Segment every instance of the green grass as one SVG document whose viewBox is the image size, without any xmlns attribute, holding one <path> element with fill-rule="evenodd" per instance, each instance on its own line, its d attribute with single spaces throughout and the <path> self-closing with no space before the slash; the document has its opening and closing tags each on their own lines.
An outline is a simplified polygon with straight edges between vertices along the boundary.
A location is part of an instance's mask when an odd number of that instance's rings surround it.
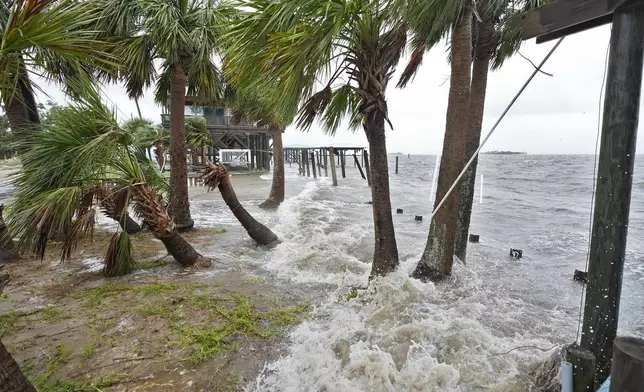
<svg viewBox="0 0 644 392">
<path fill-rule="evenodd" d="M 31 380 L 37 390 L 41 392 L 46 391 L 50 391 L 46 388 L 50 378 L 57 372 L 61 365 L 66 362 L 70 355 L 71 351 L 68 347 L 63 344 L 61 344 L 56 347 L 56 352 L 53 357 L 50 358 L 45 365 L 45 372 L 41 374 L 36 376 Z"/>
<path fill-rule="evenodd" d="M 65 380 L 46 383 L 39 388 L 39 392 L 96 392 L 108 387 L 113 386 L 123 381 L 124 376 L 103 376 L 93 380 L 82 382 L 81 381 Z"/>
<path fill-rule="evenodd" d="M 40 321 L 48 323 L 54 323 L 64 319 L 68 319 L 71 318 L 71 314 L 63 308 L 58 306 L 51 306 L 43 309 L 37 316 L 34 321 Z"/>
</svg>

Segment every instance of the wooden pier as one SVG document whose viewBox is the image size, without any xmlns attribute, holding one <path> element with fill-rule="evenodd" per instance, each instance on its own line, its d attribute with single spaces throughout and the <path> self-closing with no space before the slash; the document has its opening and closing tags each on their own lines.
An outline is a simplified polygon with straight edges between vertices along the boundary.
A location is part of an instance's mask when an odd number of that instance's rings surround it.
<svg viewBox="0 0 644 392">
<path fill-rule="evenodd" d="M 328 177 L 330 172 L 333 181 L 333 185 L 337 187 L 337 176 L 336 167 L 340 166 L 340 171 L 342 178 L 346 178 L 346 171 L 347 155 L 353 155 L 353 166 L 357 167 L 363 179 L 367 180 L 370 179 L 368 153 L 364 147 L 346 147 L 340 146 L 338 147 L 284 147 L 285 164 L 288 164 L 290 168 L 296 163 L 300 175 L 315 178 L 324 176 Z"/>
</svg>

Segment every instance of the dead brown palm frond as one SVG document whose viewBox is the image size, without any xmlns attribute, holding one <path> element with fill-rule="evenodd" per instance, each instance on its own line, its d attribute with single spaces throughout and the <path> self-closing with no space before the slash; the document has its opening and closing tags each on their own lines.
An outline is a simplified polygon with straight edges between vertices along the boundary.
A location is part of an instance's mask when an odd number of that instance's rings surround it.
<svg viewBox="0 0 644 392">
<path fill-rule="evenodd" d="M 331 88 L 328 84 L 324 89 L 312 95 L 305 103 L 300 110 L 297 120 L 297 126 L 308 130 L 313 123 L 317 115 L 323 113 L 326 108 L 331 101 L 332 97 L 332 92 Z"/>
<path fill-rule="evenodd" d="M 82 237 L 89 233 L 90 238 L 90 242 L 93 241 L 93 233 L 96 221 L 96 210 L 92 208 L 88 210 L 82 215 L 80 215 L 72 225 L 68 236 L 63 244 L 62 251 L 62 256 L 61 260 L 64 262 L 70 259 L 72 254 L 76 249 Z"/>
<path fill-rule="evenodd" d="M 125 275 L 133 271 L 136 266 L 136 262 L 132 257 L 132 246 L 128 235 L 124 231 L 113 235 L 104 259 L 104 264 L 103 275 L 112 277 Z"/>
<path fill-rule="evenodd" d="M 210 190 L 217 188 L 221 182 L 228 181 L 229 173 L 225 166 L 217 164 L 209 164 L 204 170 L 202 174 L 203 181 L 205 186 Z"/>
<path fill-rule="evenodd" d="M 119 187 L 121 188 L 107 186 L 102 189 L 100 202 L 101 208 L 107 216 L 119 222 L 123 220 L 127 210 L 130 200 L 130 190 L 126 187 Z"/>
<path fill-rule="evenodd" d="M 421 67 L 422 63 L 426 49 L 426 45 L 423 44 L 413 51 L 409 60 L 396 86 L 396 87 L 400 88 L 404 88 L 415 77 L 417 70 Z"/>
<path fill-rule="evenodd" d="M 388 71 L 391 69 L 396 67 L 399 62 L 400 58 L 404 52 L 407 42 L 407 26 L 403 24 L 398 27 L 384 34 L 380 39 L 381 43 L 378 48 L 379 48 L 377 55 L 381 62 L 382 68 Z"/>
</svg>

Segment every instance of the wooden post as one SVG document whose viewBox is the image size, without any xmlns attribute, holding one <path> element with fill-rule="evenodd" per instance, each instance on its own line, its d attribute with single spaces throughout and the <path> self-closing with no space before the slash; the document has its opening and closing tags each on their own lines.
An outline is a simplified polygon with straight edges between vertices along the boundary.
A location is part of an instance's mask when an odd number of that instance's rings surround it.
<svg viewBox="0 0 644 392">
<path fill-rule="evenodd" d="M 610 373 L 613 344 L 617 331 L 631 194 L 642 77 L 642 69 L 644 62 L 644 12 L 640 10 L 618 11 L 614 12 L 606 86 L 600 151 L 598 163 L 596 191 L 589 263 L 587 291 L 585 302 L 581 347 L 587 349 L 595 355 L 597 365 L 596 369 L 595 384 L 599 385 Z"/>
<path fill-rule="evenodd" d="M 367 179 L 366 178 L 361 166 L 360 165 L 359 161 L 355 152 L 354 153 L 353 155 L 354 159 L 354 165 L 356 165 L 358 167 L 360 174 L 363 179 Z"/>
<path fill-rule="evenodd" d="M 371 177 L 369 160 L 368 153 L 365 149 L 363 152 L 364 161 L 364 165 L 366 173 L 367 178 L 368 186 L 371 186 Z"/>
<path fill-rule="evenodd" d="M 399 156 L 396 156 L 395 159 L 395 174 L 398 174 L 399 158 Z"/>
<path fill-rule="evenodd" d="M 567 359 L 573 366 L 573 392 L 594 392 L 595 358 L 593 354 L 589 351 L 576 346 L 568 348 L 566 355 Z"/>
<path fill-rule="evenodd" d="M 330 158 L 332 181 L 333 186 L 337 186 L 338 185 L 336 172 L 335 159 L 335 155 L 333 147 L 330 147 L 329 150 Z"/>
<path fill-rule="evenodd" d="M 644 340 L 632 337 L 617 337 L 614 342 L 611 373 L 610 392 L 630 392 L 641 391 L 644 387 Z"/>
<path fill-rule="evenodd" d="M 305 175 L 305 171 L 304 164 L 302 159 L 302 155 L 303 153 L 298 150 L 297 151 L 297 158 L 298 162 L 299 174 L 303 176 Z"/>
<path fill-rule="evenodd" d="M 328 151 L 327 149 L 323 149 L 322 152 L 323 152 L 324 166 L 325 177 L 328 177 L 328 159 L 327 155 Z"/>
<path fill-rule="evenodd" d="M 316 179 L 317 177 L 316 163 L 315 156 L 315 150 L 314 150 L 310 152 L 310 157 L 312 168 L 313 178 Z"/>
<path fill-rule="evenodd" d="M 306 150 L 303 150 L 303 159 L 305 163 L 307 177 L 310 177 L 310 165 L 308 155 L 308 149 L 304 149 Z"/>
<path fill-rule="evenodd" d="M 318 170 L 318 176 L 321 177 L 322 177 L 321 170 L 321 157 L 320 159 L 321 150 L 318 150 L 317 152 L 316 163 Z"/>
<path fill-rule="evenodd" d="M 256 148 L 256 135 L 254 135 L 250 137 L 250 144 L 249 142 L 250 150 L 250 170 L 254 170 L 255 166 Z"/>
<path fill-rule="evenodd" d="M 340 150 L 340 156 L 341 170 L 342 178 L 346 178 L 345 163 L 346 165 L 345 158 L 345 154 L 344 150 Z"/>
</svg>

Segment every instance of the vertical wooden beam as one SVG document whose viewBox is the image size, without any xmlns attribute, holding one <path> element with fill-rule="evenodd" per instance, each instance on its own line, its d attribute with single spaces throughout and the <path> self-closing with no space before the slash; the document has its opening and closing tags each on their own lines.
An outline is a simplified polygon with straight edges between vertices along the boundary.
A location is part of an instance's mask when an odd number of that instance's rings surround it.
<svg viewBox="0 0 644 392">
<path fill-rule="evenodd" d="M 321 162 L 321 158 L 322 150 L 318 150 L 317 153 L 316 162 L 318 169 L 318 176 L 322 178 L 322 174 L 321 169 L 322 171 Z"/>
<path fill-rule="evenodd" d="M 364 150 L 363 153 L 364 161 L 364 165 L 366 173 L 367 178 L 368 186 L 371 186 L 371 177 L 369 159 L 368 154 L 366 150 Z"/>
<path fill-rule="evenodd" d="M 313 178 L 315 179 L 317 178 L 317 174 L 315 158 L 315 150 L 312 150 L 310 153 L 310 157 L 312 168 Z"/>
<path fill-rule="evenodd" d="M 567 360 L 573 365 L 573 392 L 591 392 L 597 390 L 594 387 L 594 380 L 596 363 L 594 355 L 589 351 L 576 346 L 572 346 L 567 350 L 566 355 Z"/>
<path fill-rule="evenodd" d="M 595 382 L 598 386 L 610 373 L 613 344 L 617 331 L 630 205 L 641 87 L 644 58 L 644 13 L 640 11 L 618 11 L 614 13 L 612 27 L 599 159 L 588 275 L 581 346 L 595 355 L 597 365 Z"/>
<path fill-rule="evenodd" d="M 633 337 L 617 337 L 614 342 L 610 388 L 610 392 L 620 392 L 641 391 L 644 387 L 644 340 Z"/>
<path fill-rule="evenodd" d="M 249 137 L 249 141 L 250 157 L 250 170 L 254 170 L 255 168 L 256 144 L 256 135 L 252 135 L 250 136 Z"/>
<path fill-rule="evenodd" d="M 304 149 L 303 152 L 302 157 L 305 163 L 306 169 L 306 173 L 307 177 L 310 177 L 310 168 L 308 156 L 308 149 Z"/>
<path fill-rule="evenodd" d="M 328 156 L 327 158 L 328 150 L 326 149 L 321 150 L 323 151 L 324 167 L 325 177 L 328 177 Z"/>
<path fill-rule="evenodd" d="M 335 157 L 334 148 L 330 146 L 329 150 L 330 158 L 332 181 L 333 186 L 337 186 L 338 185 L 337 178 L 335 161 Z"/>
<path fill-rule="evenodd" d="M 304 151 L 298 150 L 297 151 L 297 158 L 298 162 L 299 174 L 303 176 L 305 175 L 305 171 L 304 162 L 302 158 L 303 152 Z"/>
<path fill-rule="evenodd" d="M 344 150 L 340 150 L 339 153 L 340 153 L 340 157 L 341 169 L 342 178 L 346 178 L 345 163 L 346 165 L 345 158 L 345 152 Z"/>
<path fill-rule="evenodd" d="M 399 162 L 399 156 L 396 156 L 395 159 L 395 174 L 398 174 Z"/>
</svg>

